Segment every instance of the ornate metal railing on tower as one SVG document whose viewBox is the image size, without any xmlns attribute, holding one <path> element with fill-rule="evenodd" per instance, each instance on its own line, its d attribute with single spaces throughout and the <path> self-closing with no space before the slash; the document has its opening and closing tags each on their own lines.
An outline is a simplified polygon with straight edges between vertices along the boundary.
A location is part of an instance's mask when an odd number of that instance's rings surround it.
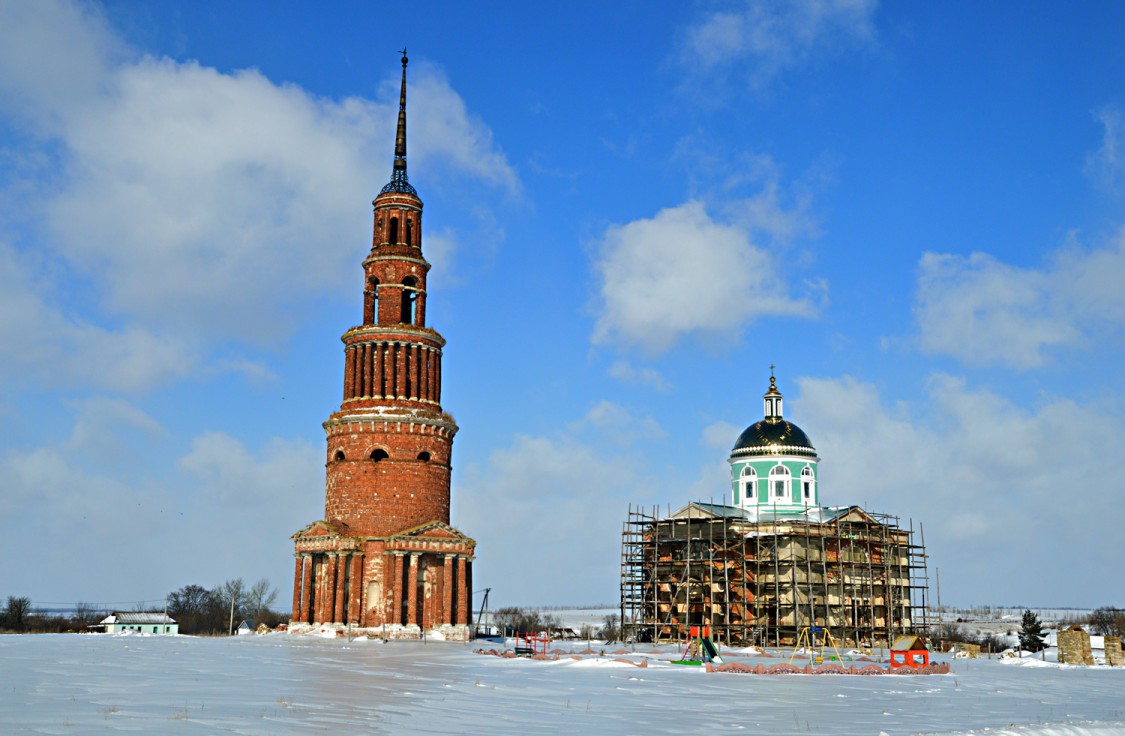
<svg viewBox="0 0 1125 736">
<path fill-rule="evenodd" d="M 380 194 L 391 193 L 402 193 L 417 196 L 417 192 L 413 186 L 409 183 L 406 171 L 403 169 L 394 169 L 391 180 L 381 189 Z"/>
</svg>

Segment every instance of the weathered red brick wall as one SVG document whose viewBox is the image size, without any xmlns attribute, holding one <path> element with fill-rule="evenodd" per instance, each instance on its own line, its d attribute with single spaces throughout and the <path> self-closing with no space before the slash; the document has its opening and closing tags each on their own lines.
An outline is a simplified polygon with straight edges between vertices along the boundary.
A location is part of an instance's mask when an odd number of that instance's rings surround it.
<svg viewBox="0 0 1125 736">
<path fill-rule="evenodd" d="M 393 422 L 356 422 L 329 428 L 325 520 L 345 523 L 353 535 L 387 535 L 432 521 L 450 522 L 450 458 L 452 439 L 447 433 L 428 425 Z M 377 460 L 371 458 L 372 453 L 380 450 L 387 453 L 388 457 Z M 425 453 L 429 453 L 429 460 L 418 458 Z M 344 459 L 336 459 L 341 452 Z"/>
</svg>

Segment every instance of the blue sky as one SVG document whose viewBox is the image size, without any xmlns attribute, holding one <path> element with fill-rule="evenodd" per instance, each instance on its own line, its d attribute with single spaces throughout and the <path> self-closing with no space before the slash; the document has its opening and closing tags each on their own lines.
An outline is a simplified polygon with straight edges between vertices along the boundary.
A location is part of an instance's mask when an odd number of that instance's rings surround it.
<svg viewBox="0 0 1125 736">
<path fill-rule="evenodd" d="M 1123 329 L 1125 322 L 1125 46 L 1118 41 L 1125 11 L 1118 3 L 924 4 L 797 0 L 741 3 L 505 3 L 349 4 L 0 2 L 0 548 L 7 561 L 0 594 L 30 595 L 37 603 L 150 601 L 184 585 L 269 577 L 289 600 L 293 532 L 323 515 L 324 420 L 342 397 L 341 334 L 361 318 L 361 261 L 370 246 L 371 199 L 390 175 L 400 48 L 410 49 L 408 171 L 426 206 L 424 251 L 431 262 L 428 321 L 446 337 L 443 404 L 461 426 L 454 448 L 453 524 L 479 541 L 475 583 L 510 605 L 615 601 L 621 525 L 630 503 L 665 507 L 728 495 L 726 456 L 742 428 L 757 420 L 773 363 L 789 417 L 807 431 L 821 456 L 821 500 L 857 504 L 924 525 L 931 566 L 941 568 L 942 602 L 1056 606 L 1122 605 Z"/>
</svg>

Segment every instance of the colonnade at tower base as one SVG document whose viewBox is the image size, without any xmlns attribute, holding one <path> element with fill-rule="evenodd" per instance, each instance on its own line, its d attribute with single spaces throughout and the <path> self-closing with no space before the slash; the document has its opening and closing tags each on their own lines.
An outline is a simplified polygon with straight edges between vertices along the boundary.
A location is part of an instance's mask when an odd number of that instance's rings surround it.
<svg viewBox="0 0 1125 736">
<path fill-rule="evenodd" d="M 432 522 L 386 537 L 350 536 L 345 525 L 318 520 L 293 536 L 295 547 L 294 593 L 290 627 L 294 632 L 313 627 L 354 631 L 361 630 L 387 639 L 418 639 L 433 631 L 450 640 L 468 641 L 472 622 L 472 560 L 476 542 L 443 522 Z"/>
</svg>

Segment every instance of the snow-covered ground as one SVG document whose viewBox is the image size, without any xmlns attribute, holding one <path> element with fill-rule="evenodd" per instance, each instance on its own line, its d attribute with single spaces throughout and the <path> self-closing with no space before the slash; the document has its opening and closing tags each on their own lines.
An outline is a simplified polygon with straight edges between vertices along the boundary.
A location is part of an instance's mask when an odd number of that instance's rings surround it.
<svg viewBox="0 0 1125 736">
<path fill-rule="evenodd" d="M 216 638 L 79 635 L 0 636 L 0 733 L 85 734 L 124 732 L 155 734 L 421 733 L 468 734 L 636 733 L 902 734 L 975 733 L 1057 736 L 1125 734 L 1125 668 L 1065 667 L 1038 660 L 952 660 L 952 674 L 923 676 L 769 676 L 717 673 L 666 664 L 670 652 L 651 656 L 646 669 L 614 661 L 613 655 L 545 662 L 474 655 L 475 644 L 364 641 L 275 634 L 263 636 Z M 777 652 L 773 662 L 785 661 L 790 652 Z M 728 651 L 727 661 L 740 661 L 740 656 Z M 639 662 L 646 645 L 631 657 Z"/>
</svg>

